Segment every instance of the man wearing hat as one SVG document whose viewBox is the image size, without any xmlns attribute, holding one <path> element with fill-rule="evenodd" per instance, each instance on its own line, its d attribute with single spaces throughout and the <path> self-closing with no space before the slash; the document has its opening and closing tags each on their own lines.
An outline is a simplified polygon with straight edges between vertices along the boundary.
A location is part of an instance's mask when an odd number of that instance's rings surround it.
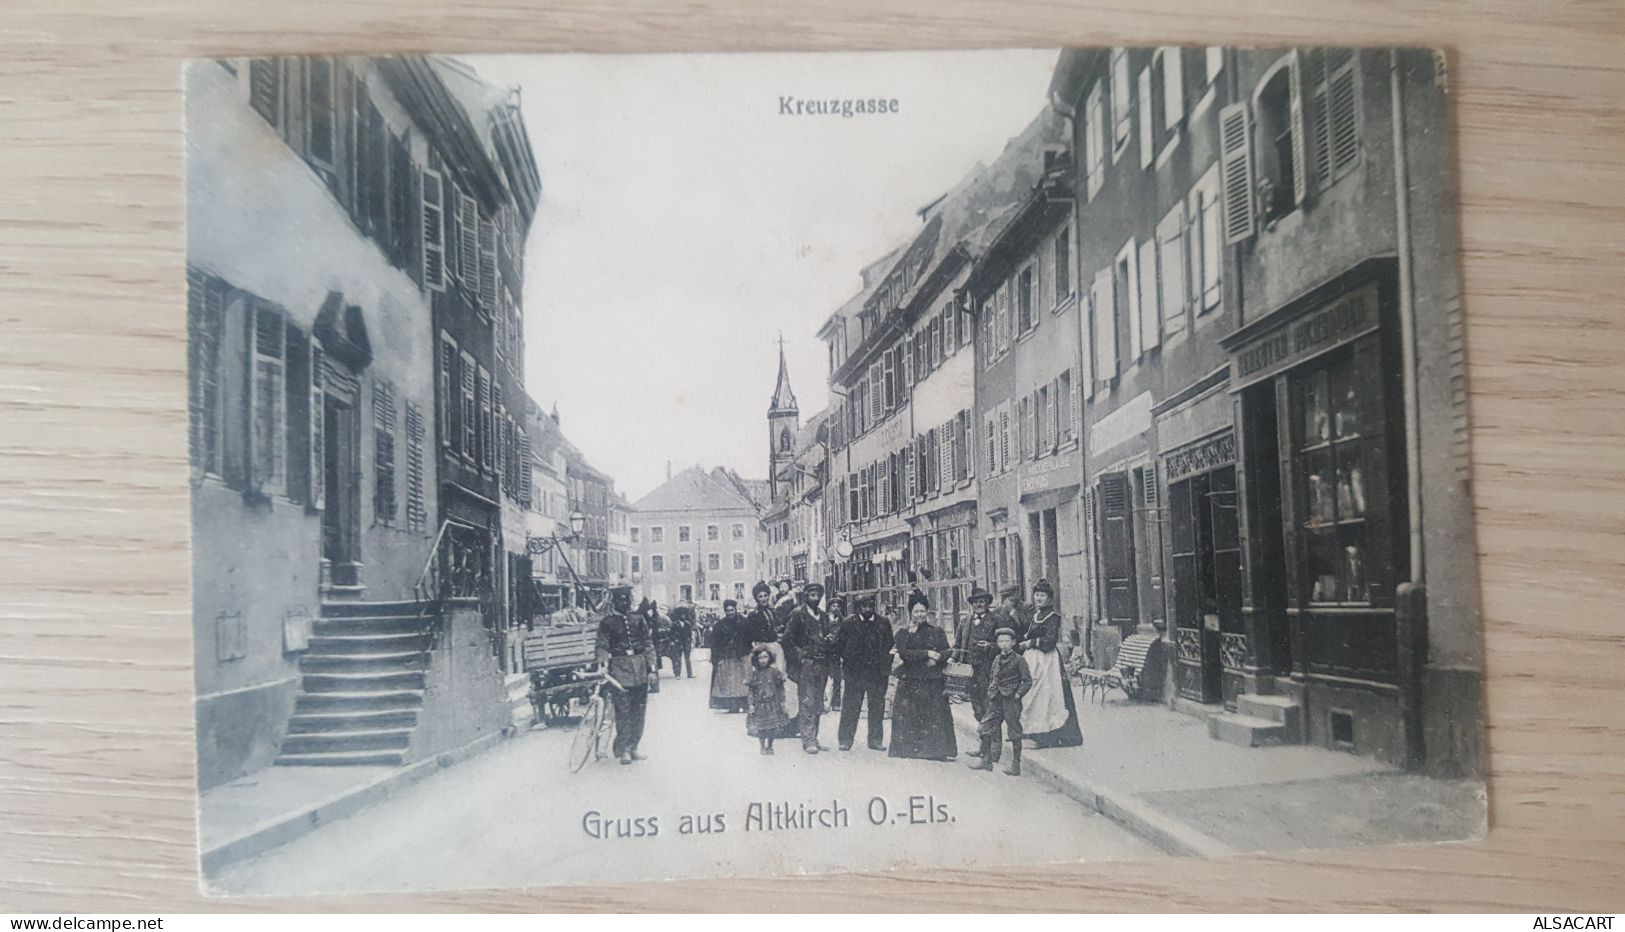
<svg viewBox="0 0 1625 932">
<path fill-rule="evenodd" d="M 837 643 L 838 623 L 821 605 L 824 586 L 813 581 L 802 590 L 802 603 L 790 613 L 784 637 L 784 645 L 794 672 L 799 700 L 798 725 L 804 751 L 812 754 L 829 749 L 818 742 L 818 733 L 821 716 L 825 712 L 824 699 Z"/>
<path fill-rule="evenodd" d="M 991 661 L 997 652 L 995 633 L 1002 627 L 1007 627 L 989 611 L 992 600 L 991 593 L 977 585 L 968 597 L 973 611 L 969 622 L 962 631 L 963 636 L 957 646 L 965 652 L 966 659 L 972 668 L 970 699 L 976 720 L 980 722 L 986 709 L 986 691 Z M 973 757 L 979 751 L 969 751 Z"/>
<path fill-rule="evenodd" d="M 841 622 L 837 646 L 843 678 L 843 702 L 838 728 L 838 745 L 841 750 L 850 750 L 855 739 L 858 718 L 866 703 L 868 708 L 867 745 L 872 750 L 885 751 L 884 731 L 885 697 L 890 673 L 893 633 L 891 620 L 876 614 L 874 595 L 860 595 L 856 601 L 856 613 Z"/>
<path fill-rule="evenodd" d="M 631 612 L 631 592 L 629 588 L 612 589 L 611 611 L 600 620 L 596 636 L 595 659 L 622 688 L 611 690 L 611 698 L 615 709 L 616 727 L 613 750 L 622 765 L 645 759 L 638 749 L 644 729 L 648 692 L 659 680 L 653 633 L 645 615 Z"/>
<path fill-rule="evenodd" d="M 1029 626 L 1028 614 L 1021 602 L 1021 587 L 1012 583 L 1000 591 L 1001 606 L 992 613 L 1000 624 L 1010 627 L 1015 633 L 1018 643 L 1023 639 Z"/>
</svg>

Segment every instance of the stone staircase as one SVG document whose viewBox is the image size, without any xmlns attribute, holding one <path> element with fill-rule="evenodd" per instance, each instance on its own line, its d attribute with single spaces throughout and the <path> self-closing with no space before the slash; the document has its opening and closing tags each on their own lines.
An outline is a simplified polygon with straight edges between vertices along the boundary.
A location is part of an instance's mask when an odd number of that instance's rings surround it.
<svg viewBox="0 0 1625 932">
<path fill-rule="evenodd" d="M 419 616 L 419 602 L 324 602 L 321 617 L 315 621 L 308 649 L 300 659 L 301 689 L 276 765 L 399 765 L 404 761 L 423 706 L 432 637 L 433 615 Z"/>
<path fill-rule="evenodd" d="M 1245 693 L 1237 696 L 1237 712 L 1222 712 L 1208 716 L 1208 729 L 1212 738 L 1247 747 L 1301 743 L 1304 735 L 1302 703 L 1290 695 L 1262 695 Z"/>
</svg>

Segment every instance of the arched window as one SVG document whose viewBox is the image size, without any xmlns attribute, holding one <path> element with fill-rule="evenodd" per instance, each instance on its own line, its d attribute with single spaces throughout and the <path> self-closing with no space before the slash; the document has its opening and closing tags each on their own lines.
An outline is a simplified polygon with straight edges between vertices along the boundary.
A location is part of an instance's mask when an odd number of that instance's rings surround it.
<svg viewBox="0 0 1625 932">
<path fill-rule="evenodd" d="M 782 428 L 780 436 L 780 448 L 781 452 L 790 452 L 792 439 L 791 434 L 788 428 Z"/>
<path fill-rule="evenodd" d="M 1256 140 L 1258 163 L 1259 204 L 1266 221 L 1282 217 L 1296 208 L 1302 192 L 1303 152 L 1296 86 L 1296 56 L 1286 56 L 1261 82 L 1255 96 L 1257 131 Z"/>
</svg>

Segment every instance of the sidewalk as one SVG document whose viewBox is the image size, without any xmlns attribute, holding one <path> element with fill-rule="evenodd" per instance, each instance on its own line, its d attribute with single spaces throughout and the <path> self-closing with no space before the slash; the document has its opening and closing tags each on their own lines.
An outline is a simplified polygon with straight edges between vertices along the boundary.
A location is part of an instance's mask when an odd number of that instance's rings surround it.
<svg viewBox="0 0 1625 932">
<path fill-rule="evenodd" d="M 270 766 L 199 794 L 199 854 L 205 876 L 228 864 L 249 858 L 296 839 L 321 825 L 389 797 L 394 792 L 491 746 L 503 737 L 496 732 L 449 753 L 401 766 Z"/>
<path fill-rule="evenodd" d="M 1079 712 L 1084 746 L 1025 751 L 1024 771 L 1122 824 L 1173 854 L 1204 856 L 1481 838 L 1486 826 L 1487 802 L 1481 782 L 1439 780 L 1404 772 L 1374 759 L 1303 745 L 1246 748 L 1209 738 L 1206 720 L 1159 705 L 1108 699 L 1104 706 L 1080 701 Z M 974 720 L 968 703 L 952 707 L 963 747 L 975 747 Z"/>
</svg>

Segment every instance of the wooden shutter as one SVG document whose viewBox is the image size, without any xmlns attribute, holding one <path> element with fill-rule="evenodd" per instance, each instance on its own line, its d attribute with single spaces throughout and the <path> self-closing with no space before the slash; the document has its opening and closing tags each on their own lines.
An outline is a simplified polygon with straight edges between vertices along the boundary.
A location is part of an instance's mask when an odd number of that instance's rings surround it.
<svg viewBox="0 0 1625 932">
<path fill-rule="evenodd" d="M 871 424 L 878 424 L 883 417 L 885 412 L 883 385 L 883 367 L 879 362 L 869 366 L 869 411 Z"/>
<path fill-rule="evenodd" d="M 884 390 L 883 408 L 888 412 L 895 409 L 899 405 L 900 396 L 897 383 L 898 369 L 896 355 L 893 350 L 888 349 L 883 355 L 882 362 L 882 375 Z"/>
<path fill-rule="evenodd" d="M 1107 619 L 1115 624 L 1130 625 L 1137 623 L 1137 598 L 1131 520 L 1132 510 L 1130 486 L 1125 472 L 1106 473 L 1100 477 L 1101 505 L 1099 517 Z"/>
<path fill-rule="evenodd" d="M 1230 244 L 1242 241 L 1253 235 L 1256 223 L 1255 209 L 1253 197 L 1251 131 L 1246 103 L 1237 103 L 1222 108 L 1220 114 L 1221 197 L 1223 203 L 1225 243 Z"/>
<path fill-rule="evenodd" d="M 999 473 L 1009 469 L 1010 457 L 1010 415 L 1008 402 L 1000 406 L 999 413 Z"/>
<path fill-rule="evenodd" d="M 956 480 L 964 480 L 974 474 L 974 446 L 970 433 L 970 416 L 968 410 L 960 410 L 954 420 L 954 431 L 955 452 L 954 461 L 955 467 L 954 474 Z"/>
<path fill-rule="evenodd" d="M 373 382 L 374 470 L 374 515 L 379 522 L 391 526 L 395 521 L 396 508 L 395 471 L 395 432 L 396 416 L 393 384 L 380 378 Z"/>
<path fill-rule="evenodd" d="M 907 499 L 912 500 L 918 498 L 917 473 L 915 462 L 917 445 L 913 437 L 904 449 L 902 470 L 904 494 Z"/>
<path fill-rule="evenodd" d="M 1358 53 L 1353 49 L 1327 50 L 1327 62 L 1330 73 L 1328 80 L 1329 137 L 1334 171 L 1339 174 L 1351 167 L 1359 156 L 1358 101 L 1355 64 Z"/>
<path fill-rule="evenodd" d="M 309 391 L 312 341 L 301 328 L 290 322 L 286 325 L 285 345 L 286 441 L 286 471 L 285 492 L 291 502 L 303 502 L 308 500 L 311 479 L 310 422 L 311 395 Z"/>
<path fill-rule="evenodd" d="M 1163 331 L 1170 340 L 1184 330 L 1186 306 L 1186 276 L 1183 244 L 1185 235 L 1184 202 L 1176 203 L 1157 228 L 1157 261 Z"/>
<path fill-rule="evenodd" d="M 1138 250 L 1138 296 L 1140 306 L 1143 349 L 1147 351 L 1160 345 L 1160 333 L 1161 309 L 1158 282 L 1155 235 L 1139 243 Z"/>
<path fill-rule="evenodd" d="M 478 373 L 479 409 L 481 444 L 477 457 L 482 465 L 489 471 L 495 464 L 495 425 L 490 373 L 484 367 L 480 367 Z"/>
<path fill-rule="evenodd" d="M 1060 430 L 1062 426 L 1061 419 L 1060 402 L 1062 386 L 1061 380 L 1058 378 L 1049 385 L 1049 397 L 1046 409 L 1048 420 L 1047 432 L 1048 446 L 1052 449 L 1059 447 Z"/>
<path fill-rule="evenodd" d="M 1074 379 L 1071 388 L 1071 409 L 1070 413 L 1072 437 L 1082 443 L 1082 422 L 1083 410 L 1082 387 L 1087 377 Z"/>
<path fill-rule="evenodd" d="M 408 399 L 405 403 L 405 427 L 407 447 L 407 462 L 406 521 L 408 530 L 417 533 L 426 533 L 427 525 L 424 476 L 424 441 L 425 433 L 421 405 Z"/>
<path fill-rule="evenodd" d="M 496 256 L 496 236 L 494 223 L 488 219 L 481 219 L 478 223 L 478 246 L 479 250 L 478 291 L 480 308 L 488 315 L 494 315 L 497 311 L 498 282 Z"/>
<path fill-rule="evenodd" d="M 440 173 L 425 169 L 421 174 L 420 218 L 422 251 L 422 273 L 424 286 L 434 291 L 444 291 L 446 282 L 444 186 Z"/>
<path fill-rule="evenodd" d="M 1180 46 L 1162 48 L 1162 53 L 1164 68 L 1164 127 L 1170 130 L 1177 126 L 1184 114 L 1182 61 L 1184 52 Z"/>
<path fill-rule="evenodd" d="M 944 426 L 938 429 L 939 455 L 939 487 L 943 489 L 950 489 L 955 484 L 955 462 L 953 438 L 955 421 L 950 419 Z"/>
<path fill-rule="evenodd" d="M 307 504 L 312 510 L 323 510 L 325 506 L 326 477 L 325 472 L 325 354 L 318 340 L 312 339 L 310 343 L 309 384 L 309 432 L 308 449 L 310 460 L 308 468 L 310 492 Z"/>
<path fill-rule="evenodd" d="M 1152 164 L 1154 157 L 1154 136 L 1151 68 L 1142 68 L 1138 75 L 1138 105 L 1140 164 L 1142 168 L 1147 168 Z"/>
<path fill-rule="evenodd" d="M 283 63 L 280 58 L 252 59 L 249 64 L 250 90 L 249 98 L 251 107 L 273 126 L 279 126 L 281 112 L 282 70 Z"/>
<path fill-rule="evenodd" d="M 1145 347 L 1143 327 L 1144 317 L 1141 308 L 1141 296 L 1138 271 L 1138 252 L 1132 238 L 1118 255 L 1116 267 L 1122 271 L 1122 293 L 1115 296 L 1124 301 L 1123 315 L 1128 327 L 1130 366 L 1143 354 Z"/>
<path fill-rule="evenodd" d="M 469 290 L 477 295 L 480 289 L 479 280 L 479 210 L 477 201 L 472 197 L 459 191 L 457 195 L 459 208 L 458 230 L 460 239 L 458 244 L 460 265 L 459 272 L 464 284 Z"/>
<path fill-rule="evenodd" d="M 1290 96 L 1289 116 L 1292 136 L 1293 180 L 1293 191 L 1294 203 L 1301 206 L 1305 203 L 1308 190 L 1309 166 L 1305 154 L 1306 125 L 1304 115 L 1302 68 L 1298 54 L 1294 51 L 1291 55 L 1288 67 Z"/>
<path fill-rule="evenodd" d="M 1116 312 L 1114 292 L 1114 269 L 1108 268 L 1097 272 L 1094 288 L 1096 293 L 1096 372 L 1095 379 L 1102 384 L 1114 381 L 1118 374 L 1118 316 Z"/>
<path fill-rule="evenodd" d="M 478 383 L 477 366 L 472 356 L 465 352 L 460 359 L 462 388 L 461 411 L 462 442 L 461 453 L 471 461 L 477 462 L 480 454 L 478 431 Z"/>
<path fill-rule="evenodd" d="M 525 505 L 529 506 L 533 499 L 534 490 L 532 472 L 529 465 L 531 461 L 531 442 L 527 434 L 521 430 L 518 445 L 521 465 L 520 478 L 520 498 Z"/>
</svg>

